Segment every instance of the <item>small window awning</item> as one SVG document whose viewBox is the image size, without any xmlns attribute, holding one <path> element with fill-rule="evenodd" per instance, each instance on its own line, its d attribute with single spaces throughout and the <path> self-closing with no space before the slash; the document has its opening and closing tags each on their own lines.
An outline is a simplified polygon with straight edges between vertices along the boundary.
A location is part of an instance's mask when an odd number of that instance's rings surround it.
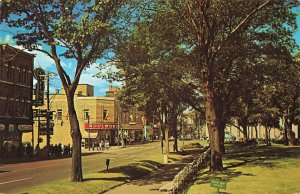
<svg viewBox="0 0 300 194">
<path fill-rule="evenodd" d="M 85 131 L 82 136 L 82 138 L 86 139 L 91 138 L 97 138 L 98 132 L 93 132 L 95 133 L 90 132 L 90 133 L 86 131 Z"/>
</svg>

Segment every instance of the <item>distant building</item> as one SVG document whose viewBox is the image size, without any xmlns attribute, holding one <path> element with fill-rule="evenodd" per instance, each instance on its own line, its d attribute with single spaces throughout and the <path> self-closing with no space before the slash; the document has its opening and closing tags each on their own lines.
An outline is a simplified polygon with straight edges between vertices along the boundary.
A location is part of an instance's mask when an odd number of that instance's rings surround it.
<svg viewBox="0 0 300 194">
<path fill-rule="evenodd" d="M 109 89 L 108 91 L 107 91 L 105 96 L 108 97 L 115 97 L 119 91 L 119 88 L 117 87 L 111 86 L 110 84 Z"/>
<path fill-rule="evenodd" d="M 88 144 L 92 142 L 97 143 L 103 140 L 109 141 L 111 145 L 116 145 L 118 141 L 118 131 L 120 135 L 123 128 L 124 137 L 131 137 L 130 141 L 140 141 L 142 132 L 143 132 L 142 117 L 143 113 L 134 108 L 131 109 L 127 112 L 122 111 L 119 107 L 119 101 L 114 97 L 118 90 L 116 87 L 110 87 L 106 94 L 110 94 L 104 97 L 94 96 L 94 87 L 87 84 L 79 84 L 75 93 L 74 102 L 82 136 L 82 145 L 88 148 Z M 50 143 L 53 144 L 58 144 L 60 143 L 64 145 L 72 144 L 72 141 L 70 133 L 70 128 L 67 101 L 64 90 L 60 93 L 50 95 L 50 110 L 54 112 L 53 117 L 54 128 Z M 37 119 L 35 119 L 34 130 L 34 141 L 37 142 L 39 137 L 43 140 L 40 144 L 41 149 L 46 145 L 46 134 L 41 134 L 38 138 L 38 127 L 39 123 Z M 40 125 L 45 125 L 45 121 L 40 120 Z M 29 134 L 24 140 L 31 140 Z M 38 108 L 42 109 L 46 109 L 46 106 Z"/>
<path fill-rule="evenodd" d="M 11 152 L 16 150 L 22 141 L 22 134 L 32 132 L 33 117 L 32 112 L 32 101 L 33 79 L 34 55 L 25 52 L 19 49 L 4 44 L 0 46 L 0 154 L 15 154 Z"/>
</svg>

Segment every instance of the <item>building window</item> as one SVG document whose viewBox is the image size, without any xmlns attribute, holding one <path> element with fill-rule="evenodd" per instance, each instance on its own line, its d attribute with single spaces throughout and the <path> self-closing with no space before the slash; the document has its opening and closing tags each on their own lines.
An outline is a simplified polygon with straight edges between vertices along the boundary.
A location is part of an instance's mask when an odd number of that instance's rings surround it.
<svg viewBox="0 0 300 194">
<path fill-rule="evenodd" d="M 10 61 L 9 60 L 8 65 L 7 69 L 8 67 L 7 72 L 7 81 L 12 81 L 13 79 L 13 69 L 12 65 L 13 65 L 12 61 Z"/>
<path fill-rule="evenodd" d="M 19 83 L 22 83 L 23 81 L 23 77 L 24 71 L 23 73 L 23 68 L 21 65 L 20 70 L 19 79 Z"/>
<path fill-rule="evenodd" d="M 27 99 L 26 95 L 24 98 L 24 105 L 23 103 L 24 107 L 23 114 L 26 116 L 28 116 L 28 110 L 27 105 L 28 107 Z"/>
<path fill-rule="evenodd" d="M 28 75 L 29 71 L 28 73 L 28 69 L 29 68 L 25 67 L 24 72 L 24 85 L 30 85 L 29 82 L 28 76 L 29 77 Z"/>
<path fill-rule="evenodd" d="M 10 81 L 11 67 L 9 65 L 7 68 L 7 81 Z"/>
<path fill-rule="evenodd" d="M 57 120 L 62 120 L 62 112 L 63 114 L 62 110 L 63 109 L 57 109 Z"/>
<path fill-rule="evenodd" d="M 107 120 L 108 118 L 108 110 L 103 110 L 103 120 Z"/>
<path fill-rule="evenodd" d="M 84 109 L 84 120 L 88 120 L 89 118 L 89 109 Z"/>
<path fill-rule="evenodd" d="M 3 68 L 2 67 L 2 63 L 0 63 L 0 80 L 2 80 L 2 72 Z"/>
<path fill-rule="evenodd" d="M 21 69 L 19 68 L 16 70 L 18 71 L 18 75 L 19 79 L 18 82 L 21 83 Z"/>
</svg>

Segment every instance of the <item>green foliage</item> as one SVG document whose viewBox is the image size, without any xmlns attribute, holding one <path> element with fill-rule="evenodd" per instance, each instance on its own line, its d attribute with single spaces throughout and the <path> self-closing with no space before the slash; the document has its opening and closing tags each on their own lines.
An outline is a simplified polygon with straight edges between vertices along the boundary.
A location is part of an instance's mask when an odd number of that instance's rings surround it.
<svg viewBox="0 0 300 194">
<path fill-rule="evenodd" d="M 68 107 L 73 145 L 73 162 L 71 176 L 71 181 L 82 182 L 81 153 L 81 137 L 79 124 L 74 106 L 74 95 L 79 82 L 82 71 L 90 64 L 101 58 L 116 45 L 120 27 L 117 23 L 119 16 L 119 11 L 126 2 L 125 0 L 54 0 L 48 1 L 44 0 L 20 1 L 4 1 L 1 5 L 1 10 L 5 9 L 5 14 L 1 14 L 1 18 L 7 23 L 9 27 L 18 29 L 17 33 L 14 37 L 17 44 L 29 49 L 37 50 L 46 54 L 54 60 L 59 75 L 67 97 Z M 64 57 L 74 59 L 76 68 L 72 77 L 63 69 L 61 61 Z"/>
<path fill-rule="evenodd" d="M 103 56 L 104 52 L 109 50 L 116 42 L 116 37 L 118 30 L 116 25 L 118 12 L 119 9 L 125 1 L 86 1 L 72 0 L 68 1 L 62 0 L 55 0 L 53 1 L 33 1 L 29 3 L 25 1 L 15 1 L 7 2 L 7 7 L 10 17 L 7 17 L 5 21 L 11 28 L 24 28 L 26 31 L 17 34 L 14 38 L 17 39 L 17 44 L 25 46 L 27 48 L 36 49 L 45 44 L 61 46 L 65 48 L 65 51 L 60 55 L 69 58 L 73 58 L 82 63 L 88 64 Z"/>
</svg>

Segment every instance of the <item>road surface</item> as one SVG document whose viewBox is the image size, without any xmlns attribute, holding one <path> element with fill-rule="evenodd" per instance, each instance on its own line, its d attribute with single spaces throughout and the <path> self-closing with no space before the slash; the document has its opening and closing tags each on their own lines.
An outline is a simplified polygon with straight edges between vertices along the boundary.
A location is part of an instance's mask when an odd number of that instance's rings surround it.
<svg viewBox="0 0 300 194">
<path fill-rule="evenodd" d="M 45 183 L 54 180 L 70 178 L 71 162 L 71 158 L 63 158 L 65 159 L 60 159 L 41 161 L 29 162 L 25 163 L 9 164 L 0 165 L 0 193 L 7 193 L 11 192 L 15 190 L 25 190 L 25 188 Z M 114 167 L 121 166 L 130 162 L 142 160 L 147 160 L 148 156 L 154 154 L 156 155 L 161 153 L 160 144 L 159 142 L 154 142 L 150 143 L 130 146 L 120 149 L 113 149 L 88 155 L 82 157 L 83 174 L 88 174 L 94 172 L 100 171 L 106 169 L 105 163 L 106 159 L 110 158 L 110 167 Z"/>
</svg>

